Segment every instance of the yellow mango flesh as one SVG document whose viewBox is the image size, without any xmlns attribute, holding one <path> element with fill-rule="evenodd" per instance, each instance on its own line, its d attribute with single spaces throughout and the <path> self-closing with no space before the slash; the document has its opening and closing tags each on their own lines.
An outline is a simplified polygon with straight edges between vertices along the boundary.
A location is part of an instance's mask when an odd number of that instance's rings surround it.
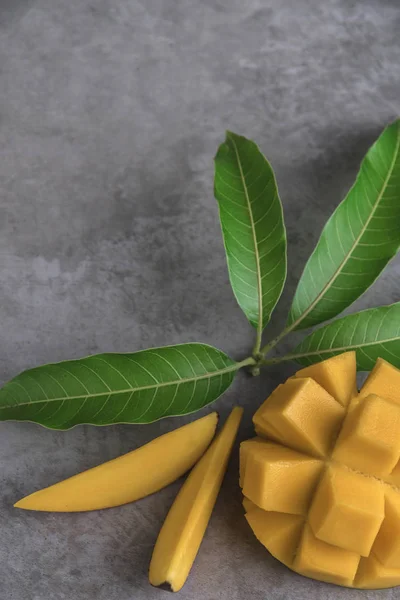
<svg viewBox="0 0 400 600">
<path fill-rule="evenodd" d="M 356 354 L 353 350 L 330 358 L 322 362 L 303 368 L 296 373 L 294 377 L 310 377 L 320 385 L 343 406 L 346 407 L 350 401 L 357 393 L 356 381 L 355 377 L 356 371 Z"/>
<path fill-rule="evenodd" d="M 179 493 L 168 514 L 161 530 L 154 549 L 149 570 L 149 580 L 152 585 L 176 592 L 180 590 L 184 584 L 197 554 L 214 507 L 223 479 L 242 416 L 242 409 L 236 407 L 229 416 L 223 428 L 204 455 L 189 475 Z"/>
<path fill-rule="evenodd" d="M 243 495 L 262 509 L 269 511 L 287 512 L 291 514 L 305 514 L 310 500 L 310 491 L 317 482 L 320 475 L 322 466 L 320 461 L 303 455 L 290 449 L 276 444 L 272 443 L 258 446 L 253 444 L 248 453 L 243 480 Z"/>
<path fill-rule="evenodd" d="M 297 543 L 303 529 L 304 519 L 300 516 L 277 512 L 268 512 L 256 507 L 247 512 L 246 517 L 247 521 L 258 539 L 264 546 L 268 547 L 269 551 L 275 556 L 281 557 L 282 562 L 291 563 L 295 554 Z"/>
<path fill-rule="evenodd" d="M 332 441 L 332 434 L 336 432 L 343 418 L 345 410 L 330 394 L 311 378 L 293 378 L 277 388 L 255 414 L 253 420 L 259 434 L 264 435 L 282 443 L 289 437 L 291 447 L 296 450 L 319 457 L 326 455 Z"/>
<path fill-rule="evenodd" d="M 161 489 L 176 480 L 191 468 L 202 456 L 211 442 L 214 436 L 219 416 L 215 412 L 161 436 L 141 447 L 120 457 L 88 470 L 56 484 L 27 496 L 14 505 L 18 508 L 39 511 L 72 512 L 96 510 L 122 505 L 140 499 Z"/>
<path fill-rule="evenodd" d="M 258 508 L 252 501 L 245 497 L 243 499 L 243 507 L 245 511 L 245 513 L 249 512 L 252 509 Z M 261 511 L 265 514 L 269 514 L 264 512 L 266 511 Z"/>
<path fill-rule="evenodd" d="M 264 445 L 268 443 L 267 441 L 260 437 L 255 437 L 244 442 L 240 446 L 240 465 L 239 482 L 241 487 L 243 487 L 244 476 L 247 459 L 249 452 L 254 444 L 259 444 Z"/>
<path fill-rule="evenodd" d="M 302 370 L 276 389 L 255 414 L 253 420 L 258 437 L 242 443 L 240 453 L 240 478 L 247 520 L 258 540 L 279 560 L 297 573 L 326 582 L 349 587 L 376 589 L 400 585 L 400 371 L 380 358 L 360 391 L 356 392 L 356 367 L 354 353 L 346 353 Z"/>
<path fill-rule="evenodd" d="M 350 586 L 356 574 L 360 558 L 358 554 L 324 542 L 315 536 L 310 526 L 306 523 L 303 528 L 301 539 L 298 547 L 296 551 L 296 556 L 294 562 L 294 568 L 300 573 L 316 579 L 321 579 L 327 582 L 341 585 Z"/>
<path fill-rule="evenodd" d="M 365 401 L 356 402 L 346 416 L 333 453 L 333 459 L 355 470 L 368 473 L 380 477 L 390 476 L 399 459 L 400 453 L 400 416 L 399 405 L 372 394 L 365 397 Z"/>
<path fill-rule="evenodd" d="M 360 397 L 364 397 L 371 394 L 375 394 L 387 400 L 388 400 L 400 405 L 400 395 L 399 391 L 400 387 L 400 370 L 395 367 L 383 359 L 378 358 L 374 367 L 367 378 L 360 392 Z"/>
</svg>

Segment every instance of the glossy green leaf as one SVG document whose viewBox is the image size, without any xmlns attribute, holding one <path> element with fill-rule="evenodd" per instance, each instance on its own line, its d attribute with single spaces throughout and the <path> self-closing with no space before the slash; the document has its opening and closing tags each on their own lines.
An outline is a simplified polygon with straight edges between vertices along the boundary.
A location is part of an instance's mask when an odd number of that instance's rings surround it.
<svg viewBox="0 0 400 600">
<path fill-rule="evenodd" d="M 300 280 L 289 316 L 287 327 L 291 330 L 307 328 L 332 318 L 341 312 L 360 296 L 375 280 L 389 261 L 396 253 L 400 244 L 400 119 L 385 130 L 366 155 L 355 183 L 344 200 L 335 211 L 325 226 L 319 241 L 307 264 Z"/>
<path fill-rule="evenodd" d="M 282 291 L 286 275 L 286 235 L 281 204 L 273 170 L 254 142 L 228 131 L 225 142 L 220 146 L 215 159 L 215 194 L 218 204 L 231 284 L 237 301 L 251 324 L 258 330 L 259 335 L 268 322 Z"/>
<path fill-rule="evenodd" d="M 222 352 L 208 345 L 192 343 L 146 350 L 129 354 L 105 354 L 43 366 L 29 370 L 17 376 L 0 390 L 0 420 L 33 421 L 50 428 L 65 429 L 84 423 L 98 425 L 121 423 L 149 423 L 164 417 L 188 414 L 198 410 L 216 399 L 229 387 L 238 369 L 246 363 L 236 363 Z"/>
<path fill-rule="evenodd" d="M 366 310 L 337 320 L 313 332 L 300 343 L 289 357 L 304 365 L 312 364 L 348 350 L 355 350 L 357 355 L 357 364 L 359 370 L 367 371 L 371 369 L 378 357 L 382 357 L 400 369 L 400 302 L 395 304 Z"/>
</svg>

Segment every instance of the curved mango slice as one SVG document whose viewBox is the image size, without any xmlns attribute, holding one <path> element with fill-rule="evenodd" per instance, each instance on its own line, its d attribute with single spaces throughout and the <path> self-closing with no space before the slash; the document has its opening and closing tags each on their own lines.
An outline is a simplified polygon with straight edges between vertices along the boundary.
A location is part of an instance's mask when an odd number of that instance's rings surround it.
<svg viewBox="0 0 400 600">
<path fill-rule="evenodd" d="M 24 509 L 39 511 L 72 512 L 88 511 L 118 506 L 135 501 L 160 490 L 180 477 L 196 463 L 208 447 L 215 433 L 219 415 L 215 412 L 159 437 L 147 444 L 122 456 L 76 475 L 54 485 L 36 492 L 20 500 L 13 506 Z"/>
<path fill-rule="evenodd" d="M 161 530 L 154 549 L 149 572 L 150 583 L 154 586 L 176 592 L 183 587 L 196 556 L 206 529 L 219 492 L 243 412 L 242 408 L 236 407 L 232 411 L 223 428 L 208 450 L 187 478 L 169 512 Z"/>
</svg>

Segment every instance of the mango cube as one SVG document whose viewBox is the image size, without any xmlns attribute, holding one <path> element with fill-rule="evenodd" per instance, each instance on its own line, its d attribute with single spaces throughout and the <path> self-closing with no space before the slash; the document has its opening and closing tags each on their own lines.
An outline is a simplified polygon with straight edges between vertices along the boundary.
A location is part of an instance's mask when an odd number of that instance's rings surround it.
<svg viewBox="0 0 400 600">
<path fill-rule="evenodd" d="M 265 445 L 253 444 L 248 447 L 243 485 L 243 494 L 258 506 L 265 510 L 296 514 L 306 514 L 314 489 L 323 466 L 319 460 L 305 456 L 292 450 L 276 444 L 271 443 Z"/>
<path fill-rule="evenodd" d="M 330 394 L 311 378 L 292 378 L 275 390 L 254 415 L 253 420 L 258 432 L 272 438 L 271 429 L 276 432 L 280 442 L 296 450 L 315 456 L 326 456 L 344 416 L 344 409 Z"/>
<path fill-rule="evenodd" d="M 294 376 L 303 378 L 310 377 L 321 386 L 343 406 L 346 407 L 353 396 L 357 395 L 356 376 L 356 354 L 353 350 L 330 358 L 322 362 L 311 365 L 300 370 Z"/>
<path fill-rule="evenodd" d="M 381 358 L 378 358 L 374 367 L 370 373 L 360 391 L 360 397 L 364 397 L 371 394 L 375 394 L 387 400 L 400 404 L 400 370 Z"/>
<path fill-rule="evenodd" d="M 349 551 L 329 544 L 316 538 L 308 524 L 304 528 L 300 545 L 297 551 L 296 561 L 294 566 L 296 570 L 307 576 L 342 585 L 351 585 L 356 573 L 360 558 L 356 552 Z"/>
<path fill-rule="evenodd" d="M 239 483 L 240 487 L 243 487 L 245 470 L 246 470 L 247 458 L 250 450 L 253 445 L 258 444 L 265 445 L 269 443 L 265 439 L 258 437 L 253 438 L 245 441 L 240 444 L 240 462 L 239 479 Z"/>
<path fill-rule="evenodd" d="M 369 589 L 377 589 L 391 587 L 399 585 L 399 569 L 394 569 L 384 565 L 372 554 L 367 558 L 361 558 L 356 578 L 354 583 L 354 587 Z"/>
<path fill-rule="evenodd" d="M 285 444 L 285 440 L 283 435 L 276 429 L 268 419 L 263 417 L 263 411 L 264 403 L 258 410 L 253 417 L 253 421 L 256 433 L 259 438 L 267 437 L 271 440 L 276 442 Z M 275 395 L 279 392 L 277 391 L 282 387 L 282 383 L 274 390 L 273 394 Z"/>
<path fill-rule="evenodd" d="M 347 550 L 356 552 L 363 556 L 368 556 L 384 517 L 384 492 L 382 482 L 364 476 L 341 467 L 329 467 L 325 473 L 316 491 L 309 515 L 309 522 L 316 537 L 321 540 Z"/>
<path fill-rule="evenodd" d="M 274 556 L 280 560 L 284 560 L 285 564 L 292 564 L 299 541 L 304 521 L 297 515 L 293 515 L 275 512 L 267 512 L 258 508 L 248 512 L 245 517 L 257 538 L 269 551 Z"/>
<path fill-rule="evenodd" d="M 356 470 L 378 476 L 390 475 L 400 458 L 400 405 L 371 394 L 361 400 L 347 415 L 333 453 L 333 459 Z"/>
<path fill-rule="evenodd" d="M 377 536 L 372 550 L 374 554 L 383 565 L 388 568 L 400 569 L 400 494 L 397 490 L 387 487 L 385 491 L 385 518 Z"/>
</svg>

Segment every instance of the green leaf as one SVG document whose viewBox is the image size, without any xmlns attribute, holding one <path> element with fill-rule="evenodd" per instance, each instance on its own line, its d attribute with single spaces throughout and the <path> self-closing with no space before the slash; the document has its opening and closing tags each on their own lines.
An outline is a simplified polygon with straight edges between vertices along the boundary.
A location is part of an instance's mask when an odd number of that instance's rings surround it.
<svg viewBox="0 0 400 600">
<path fill-rule="evenodd" d="M 306 266 L 299 283 L 288 318 L 287 329 L 292 330 L 307 328 L 332 318 L 341 312 L 359 297 L 376 279 L 392 257 L 396 254 L 400 244 L 400 119 L 385 130 L 368 152 L 363 162 L 355 183 L 344 200 L 335 211 L 325 226 L 319 241 Z"/>
<path fill-rule="evenodd" d="M 233 133 L 227 131 L 226 140 L 219 148 L 215 160 L 215 194 L 218 204 L 231 284 L 237 301 L 251 324 L 256 328 L 260 337 L 282 292 L 286 276 L 286 235 L 281 204 L 273 170 L 254 142 Z"/>
<path fill-rule="evenodd" d="M 285 358 L 295 360 L 301 364 L 306 365 L 312 364 L 349 350 L 355 350 L 357 355 L 357 364 L 359 370 L 367 371 L 371 369 L 378 357 L 382 357 L 400 369 L 400 302 L 390 305 L 366 310 L 337 320 L 313 332 L 298 345 L 292 354 Z"/>
<path fill-rule="evenodd" d="M 216 399 L 230 386 L 238 369 L 252 360 L 236 363 L 222 352 L 208 345 L 192 343 L 146 350 L 128 354 L 102 354 L 81 359 L 46 365 L 29 370 L 17 376 L 0 390 L 0 420 L 32 421 L 53 429 L 66 429 L 82 423 L 98 425 L 121 423 L 149 423 L 164 417 L 188 414 L 198 410 Z"/>
</svg>

